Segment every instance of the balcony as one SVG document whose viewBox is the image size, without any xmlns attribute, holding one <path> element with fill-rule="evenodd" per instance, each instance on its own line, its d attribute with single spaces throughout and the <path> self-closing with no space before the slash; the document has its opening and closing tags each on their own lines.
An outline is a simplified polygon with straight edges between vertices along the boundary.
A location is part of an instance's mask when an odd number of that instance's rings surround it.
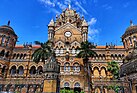
<svg viewBox="0 0 137 93">
<path fill-rule="evenodd" d="M 128 62 L 124 64 L 120 67 L 120 76 L 123 77 L 123 76 L 132 74 L 137 72 L 137 59 L 131 62 Z"/>
</svg>

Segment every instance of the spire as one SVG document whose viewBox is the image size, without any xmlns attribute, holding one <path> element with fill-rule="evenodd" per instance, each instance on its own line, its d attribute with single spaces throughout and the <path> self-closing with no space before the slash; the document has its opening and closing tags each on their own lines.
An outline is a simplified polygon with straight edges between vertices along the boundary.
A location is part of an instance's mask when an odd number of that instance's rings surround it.
<svg viewBox="0 0 137 93">
<path fill-rule="evenodd" d="M 85 19 L 84 19 L 82 23 L 82 26 L 88 26 L 88 24 Z"/>
<path fill-rule="evenodd" d="M 133 22 L 134 21 L 130 20 L 130 26 L 133 26 Z"/>
<path fill-rule="evenodd" d="M 52 18 L 48 26 L 54 26 L 54 22 Z"/>
<path fill-rule="evenodd" d="M 9 20 L 7 25 L 10 26 L 10 20 Z"/>
<path fill-rule="evenodd" d="M 71 7 L 70 3 L 69 2 L 68 7 L 70 11 Z"/>
</svg>

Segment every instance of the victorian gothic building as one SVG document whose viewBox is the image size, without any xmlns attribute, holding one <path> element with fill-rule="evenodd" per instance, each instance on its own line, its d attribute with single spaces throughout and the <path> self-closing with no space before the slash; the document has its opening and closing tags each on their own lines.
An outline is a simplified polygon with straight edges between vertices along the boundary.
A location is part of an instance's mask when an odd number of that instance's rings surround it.
<svg viewBox="0 0 137 93">
<path fill-rule="evenodd" d="M 82 58 L 76 58 L 76 55 L 80 52 L 75 49 L 80 47 L 81 42 L 87 41 L 88 31 L 88 24 L 82 15 L 82 17 L 73 9 L 68 8 L 62 12 L 59 16 L 56 16 L 56 20 L 51 20 L 48 25 L 48 40 L 51 40 L 54 44 L 53 50 L 55 51 L 57 62 L 60 66 L 60 75 L 58 78 L 53 78 L 45 77 L 45 73 L 52 73 L 56 76 L 59 72 L 57 74 L 56 71 L 59 68 L 55 64 L 57 63 L 53 63 L 48 60 L 44 63 L 48 65 L 44 68 L 43 62 L 39 62 L 37 65 L 33 60 L 32 55 L 35 50 L 41 46 L 27 44 L 21 45 L 15 45 L 18 37 L 12 28 L 8 25 L 0 26 L 0 82 L 0 91 L 8 91 L 12 92 L 15 91 L 21 93 L 56 93 L 58 89 L 56 85 L 60 85 L 60 89 L 66 88 L 67 89 L 71 89 L 75 91 L 83 91 L 86 93 L 88 90 L 87 79 L 84 68 Z M 91 79 L 90 83 L 92 84 L 92 90 L 96 93 L 110 93 L 111 90 L 108 89 L 108 86 L 115 84 L 122 86 L 125 92 L 123 93 L 129 93 L 129 83 L 122 80 L 120 81 L 111 81 L 112 75 L 107 69 L 107 63 L 114 60 L 114 61 L 118 62 L 119 66 L 123 64 L 123 58 L 134 50 L 135 43 L 137 35 L 137 27 L 131 23 L 130 27 L 126 31 L 122 36 L 122 39 L 124 46 L 117 46 L 112 44 L 103 46 L 96 46 L 93 50 L 98 54 L 91 57 L 89 61 L 92 67 L 91 72 Z M 59 78 L 59 82 L 53 79 L 57 79 Z M 52 79 L 52 81 L 49 80 Z M 132 92 L 135 93 L 137 92 Z"/>
</svg>

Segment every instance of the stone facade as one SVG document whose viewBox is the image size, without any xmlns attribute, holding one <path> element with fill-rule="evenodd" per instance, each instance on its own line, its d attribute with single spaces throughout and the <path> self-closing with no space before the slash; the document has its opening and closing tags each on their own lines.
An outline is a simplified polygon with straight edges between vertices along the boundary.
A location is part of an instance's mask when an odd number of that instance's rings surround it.
<svg viewBox="0 0 137 93">
<path fill-rule="evenodd" d="M 88 91 L 87 80 L 84 69 L 83 65 L 83 61 L 82 58 L 77 58 L 75 57 L 79 51 L 76 51 L 76 48 L 80 47 L 80 43 L 86 41 L 87 41 L 88 33 L 88 24 L 82 15 L 82 18 L 76 11 L 68 8 L 69 9 L 64 10 L 59 16 L 57 14 L 55 22 L 52 18 L 48 26 L 48 39 L 54 42 L 54 50 L 56 54 L 56 57 L 60 66 L 60 88 L 72 89 L 80 91 L 84 91 L 86 92 Z M 51 86 L 49 82 L 48 86 L 48 81 L 44 81 L 43 70 L 43 66 L 44 66 L 43 62 L 39 62 L 37 65 L 33 60 L 32 55 L 35 50 L 40 47 L 40 46 L 28 44 L 20 45 L 16 45 L 17 37 L 17 36 L 14 31 L 9 25 L 5 25 L 0 27 L 0 49 L 1 53 L 0 58 L 0 78 L 1 76 L 0 87 L 1 91 L 7 91 L 5 90 L 14 91 L 18 91 L 22 93 L 32 93 L 36 91 L 40 93 L 44 90 L 42 86 L 46 87 Z M 128 34 L 127 33 L 122 36 L 122 41 L 124 42 L 124 46 L 120 46 L 109 44 L 104 45 L 106 46 L 98 46 L 97 44 L 95 49 L 93 49 L 97 54 L 90 58 L 90 62 L 92 67 L 91 76 L 91 83 L 93 83 L 93 89 L 96 93 L 100 93 L 101 90 L 102 92 L 103 93 L 109 93 L 107 87 L 116 83 L 121 86 L 129 87 L 128 86 L 128 84 L 123 82 L 118 83 L 118 81 L 111 81 L 112 75 L 107 70 L 107 62 L 109 62 L 113 60 L 119 63 L 119 67 L 122 63 L 122 61 L 125 56 L 131 51 L 131 47 L 134 46 L 134 41 L 131 46 L 131 44 L 129 44 L 130 39 Z M 134 38 L 137 34 L 133 33 Z M 132 33 L 129 34 L 132 36 Z M 10 37 L 10 39 L 7 38 Z"/>
</svg>

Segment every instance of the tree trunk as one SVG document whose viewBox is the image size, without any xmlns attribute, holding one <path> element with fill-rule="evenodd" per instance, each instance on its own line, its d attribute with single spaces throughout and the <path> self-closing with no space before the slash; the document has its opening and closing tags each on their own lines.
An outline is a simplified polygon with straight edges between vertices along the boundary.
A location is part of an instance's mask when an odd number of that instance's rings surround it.
<svg viewBox="0 0 137 93">
<path fill-rule="evenodd" d="M 89 63 L 87 64 L 88 68 L 87 67 L 88 75 L 87 73 L 88 76 L 88 93 L 92 93 L 90 91 L 90 74 Z"/>
<path fill-rule="evenodd" d="M 90 76 L 91 75 L 90 70 L 89 64 L 88 60 L 90 59 L 87 58 L 85 59 L 83 59 L 84 65 L 85 69 L 86 67 L 87 74 L 88 86 L 88 93 L 91 93 L 90 82 L 91 81 Z"/>
</svg>

